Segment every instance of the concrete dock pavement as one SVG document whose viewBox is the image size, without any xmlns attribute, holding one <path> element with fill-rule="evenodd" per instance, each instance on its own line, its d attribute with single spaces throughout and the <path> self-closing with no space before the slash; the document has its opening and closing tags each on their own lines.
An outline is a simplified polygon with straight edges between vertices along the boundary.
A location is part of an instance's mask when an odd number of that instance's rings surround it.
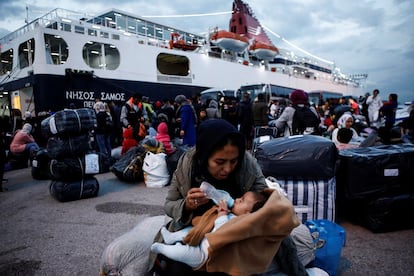
<svg viewBox="0 0 414 276">
<path fill-rule="evenodd" d="M 146 217 L 164 214 L 163 205 L 168 188 L 147 188 L 144 183 L 127 183 L 119 181 L 112 173 L 95 175 L 101 185 L 98 197 L 63 203 L 56 201 L 49 193 L 50 180 L 34 180 L 31 176 L 30 168 L 5 172 L 8 183 L 4 184 L 8 191 L 0 194 L 0 211 L 1 215 L 0 234 L 0 275 L 99 275 L 100 257 L 109 243 L 130 230 Z M 338 271 L 338 275 L 414 275 L 414 229 L 375 234 L 365 228 L 342 220 L 340 224 L 346 229 L 346 245 L 343 249 Z M 407 210 L 408 214 L 413 210 Z"/>
</svg>

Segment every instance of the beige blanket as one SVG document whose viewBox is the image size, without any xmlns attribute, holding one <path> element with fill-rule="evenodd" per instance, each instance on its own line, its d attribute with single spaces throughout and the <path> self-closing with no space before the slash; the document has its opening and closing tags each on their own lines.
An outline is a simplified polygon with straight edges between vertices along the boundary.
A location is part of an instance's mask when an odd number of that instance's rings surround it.
<svg viewBox="0 0 414 276">
<path fill-rule="evenodd" d="M 278 192 L 274 191 L 269 198 L 264 206 L 256 212 L 236 217 L 225 224 L 215 232 L 206 234 L 209 244 L 209 256 L 207 261 L 200 269 L 210 272 L 224 272 L 231 275 L 248 275 L 265 272 L 276 253 L 282 240 L 289 235 L 293 228 L 300 224 L 293 207 L 290 201 Z"/>
</svg>

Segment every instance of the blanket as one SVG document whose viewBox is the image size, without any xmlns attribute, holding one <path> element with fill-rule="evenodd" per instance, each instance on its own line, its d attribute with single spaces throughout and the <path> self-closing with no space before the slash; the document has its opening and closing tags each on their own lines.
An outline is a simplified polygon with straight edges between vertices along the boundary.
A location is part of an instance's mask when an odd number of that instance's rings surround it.
<svg viewBox="0 0 414 276">
<path fill-rule="evenodd" d="M 294 211 L 292 203 L 284 196 L 277 191 L 273 191 L 269 198 L 263 207 L 257 211 L 252 213 L 239 216 L 231 220 L 225 224 L 215 232 L 206 234 L 209 244 L 209 256 L 205 264 L 198 269 L 210 272 L 224 272 L 230 275 L 250 275 L 265 272 L 279 248 L 281 243 L 300 222 Z"/>
</svg>

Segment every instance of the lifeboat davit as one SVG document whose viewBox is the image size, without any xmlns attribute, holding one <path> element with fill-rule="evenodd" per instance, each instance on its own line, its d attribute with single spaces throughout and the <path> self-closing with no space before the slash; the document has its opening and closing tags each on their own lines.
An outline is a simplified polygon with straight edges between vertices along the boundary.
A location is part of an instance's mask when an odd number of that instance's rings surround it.
<svg viewBox="0 0 414 276">
<path fill-rule="evenodd" d="M 216 45 L 223 49 L 235 52 L 242 52 L 246 50 L 249 44 L 249 40 L 247 37 L 227 31 L 223 30 L 217 30 L 212 33 L 210 39 L 211 42 Z"/>
<path fill-rule="evenodd" d="M 249 47 L 249 52 L 257 57 L 257 58 L 265 60 L 272 60 L 279 52 L 277 47 L 261 42 L 255 40 Z"/>
<path fill-rule="evenodd" d="M 178 33 L 173 32 L 172 34 L 171 32 L 171 39 L 169 43 L 170 49 L 174 49 L 173 48 L 177 49 L 192 51 L 198 48 L 200 46 L 197 44 L 190 44 L 185 41 L 185 40 L 180 38 L 181 35 Z"/>
</svg>

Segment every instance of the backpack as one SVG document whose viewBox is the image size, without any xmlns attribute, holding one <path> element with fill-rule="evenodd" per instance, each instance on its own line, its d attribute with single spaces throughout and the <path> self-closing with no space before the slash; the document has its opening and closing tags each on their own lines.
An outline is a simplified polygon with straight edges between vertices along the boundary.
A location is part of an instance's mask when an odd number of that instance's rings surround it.
<svg viewBox="0 0 414 276">
<path fill-rule="evenodd" d="M 305 134 L 313 134 L 318 135 L 319 133 L 319 127 L 320 121 L 318 117 L 310 108 L 306 106 L 300 107 L 296 106 L 292 122 L 292 135 Z"/>
<path fill-rule="evenodd" d="M 123 181 L 130 182 L 135 182 L 142 181 L 144 178 L 142 167 L 146 151 L 146 149 L 141 145 L 134 147 L 130 148 L 126 153 L 122 155 L 120 159 L 113 164 L 110 168 L 110 171 L 114 173 L 117 177 L 119 179 Z"/>
</svg>

